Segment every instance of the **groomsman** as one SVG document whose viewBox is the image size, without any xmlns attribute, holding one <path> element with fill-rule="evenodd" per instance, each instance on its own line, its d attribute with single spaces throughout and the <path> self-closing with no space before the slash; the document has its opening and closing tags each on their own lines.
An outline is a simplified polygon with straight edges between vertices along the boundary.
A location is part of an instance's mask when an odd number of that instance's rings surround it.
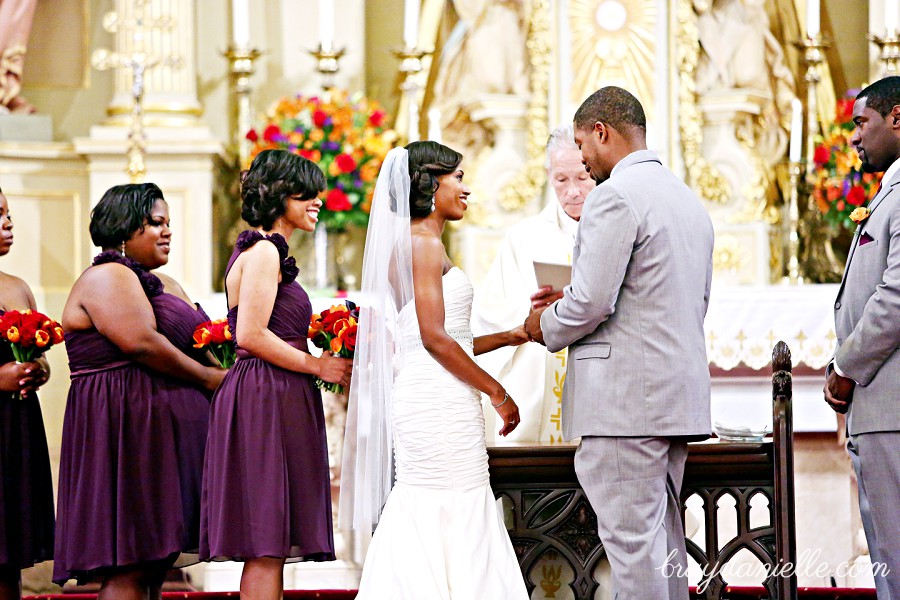
<svg viewBox="0 0 900 600">
<path fill-rule="evenodd" d="M 879 191 L 868 207 L 857 209 L 852 217 L 858 224 L 834 307 L 837 350 L 826 371 L 825 401 L 837 412 L 847 414 L 848 448 L 857 477 L 860 509 L 871 557 L 875 566 L 875 581 L 879 600 L 900 600 L 900 186 L 900 77 L 892 76 L 873 83 L 857 95 L 853 110 L 853 119 L 856 129 L 851 142 L 856 148 L 866 172 L 885 172 Z"/>
<path fill-rule="evenodd" d="M 646 118 L 639 100 L 621 87 L 604 87 L 588 98 L 574 115 L 575 137 L 587 170 L 599 184 L 585 200 L 574 249 L 572 279 L 562 298 L 547 308 L 531 312 L 525 328 L 536 341 L 544 341 L 551 352 L 570 347 L 562 403 L 563 437 L 582 437 L 574 462 L 578 478 L 597 515 L 599 534 L 611 566 L 615 597 L 619 600 L 687 600 L 686 556 L 680 497 L 688 440 L 710 435 L 710 383 L 703 325 L 709 299 L 712 270 L 713 230 L 710 217 L 695 194 L 646 148 Z"/>
</svg>

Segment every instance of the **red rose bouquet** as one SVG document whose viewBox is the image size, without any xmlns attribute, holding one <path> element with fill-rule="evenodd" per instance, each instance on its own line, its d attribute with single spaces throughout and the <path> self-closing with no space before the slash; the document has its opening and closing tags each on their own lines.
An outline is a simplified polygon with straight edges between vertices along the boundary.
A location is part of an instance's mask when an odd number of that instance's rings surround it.
<svg viewBox="0 0 900 600">
<path fill-rule="evenodd" d="M 31 362 L 41 357 L 45 351 L 54 345 L 64 342 L 64 333 L 60 324 L 40 312 L 27 310 L 21 312 L 13 310 L 4 313 L 0 318 L 0 338 L 10 344 L 14 359 L 20 363 Z M 14 397 L 20 397 L 18 391 Z"/>
<path fill-rule="evenodd" d="M 284 149 L 309 159 L 321 168 L 327 180 L 326 189 L 321 196 L 324 205 L 319 215 L 320 222 L 333 231 L 343 230 L 349 224 L 363 226 L 367 224 L 375 182 L 382 162 L 396 140 L 396 133 L 387 127 L 387 115 L 378 103 L 359 94 L 349 95 L 346 91 L 332 90 L 320 96 L 307 97 L 300 95 L 282 98 L 268 111 L 265 125 L 258 130 L 252 129 L 245 135 L 252 143 L 251 158 L 265 149 Z"/>
<path fill-rule="evenodd" d="M 335 305 L 319 314 L 312 314 L 308 336 L 314 345 L 322 350 L 344 358 L 353 358 L 355 350 L 359 315 L 359 308 L 352 302 L 348 300 L 343 304 Z M 338 384 L 325 382 L 317 378 L 316 383 L 318 387 L 339 394 L 344 394 L 343 387 Z"/>
<path fill-rule="evenodd" d="M 209 350 L 222 367 L 228 369 L 234 365 L 236 358 L 236 352 L 230 328 L 226 318 L 213 321 L 207 321 L 197 326 L 193 335 L 195 348 Z"/>
<path fill-rule="evenodd" d="M 835 120 L 817 139 L 817 145 L 814 152 L 812 170 L 813 193 L 817 206 L 828 222 L 853 230 L 857 226 L 850 217 L 854 210 L 873 198 L 877 192 L 881 174 L 862 173 L 861 162 L 857 153 L 850 143 L 856 126 L 852 120 L 853 99 L 845 98 L 837 102 Z"/>
</svg>

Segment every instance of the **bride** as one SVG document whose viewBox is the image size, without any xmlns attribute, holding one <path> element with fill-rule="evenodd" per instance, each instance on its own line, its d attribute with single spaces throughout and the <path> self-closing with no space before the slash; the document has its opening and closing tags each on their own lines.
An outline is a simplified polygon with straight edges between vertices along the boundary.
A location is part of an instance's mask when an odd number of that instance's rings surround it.
<svg viewBox="0 0 900 600">
<path fill-rule="evenodd" d="M 499 383 L 474 363 L 473 355 L 529 341 L 523 327 L 473 339 L 469 324 L 473 289 L 466 275 L 450 261 L 440 238 L 446 221 L 462 220 L 470 191 L 463 181 L 460 153 L 435 142 L 422 141 L 389 152 L 376 183 L 364 257 L 362 306 L 350 394 L 339 516 L 344 527 L 367 528 L 380 521 L 366 558 L 357 600 L 450 600 L 479 598 L 525 600 L 528 596 L 518 563 L 490 487 L 480 392 L 486 393 L 503 422 L 501 436 L 513 431 L 519 422 L 518 408 Z M 396 482 L 391 490 L 391 455 L 393 451 Z"/>
</svg>

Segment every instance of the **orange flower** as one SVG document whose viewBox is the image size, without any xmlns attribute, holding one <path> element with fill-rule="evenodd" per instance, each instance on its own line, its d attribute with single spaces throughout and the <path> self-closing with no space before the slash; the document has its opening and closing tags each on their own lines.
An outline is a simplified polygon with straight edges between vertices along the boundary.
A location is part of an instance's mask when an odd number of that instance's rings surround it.
<svg viewBox="0 0 900 600">
<path fill-rule="evenodd" d="M 859 207 L 854 209 L 849 218 L 855 223 L 859 225 L 866 220 L 869 216 L 871 212 L 868 208 L 864 207 Z"/>
<path fill-rule="evenodd" d="M 39 348 L 44 348 L 49 344 L 51 340 L 50 335 L 46 330 L 40 329 L 35 334 L 35 345 Z"/>
<path fill-rule="evenodd" d="M 212 337 L 211 333 L 207 327 L 200 326 L 194 331 L 193 338 L 195 342 L 194 347 L 197 348 L 202 348 L 208 345 Z"/>
<path fill-rule="evenodd" d="M 331 340 L 330 344 L 330 348 L 333 353 L 339 353 L 343 347 L 343 343 L 340 337 L 336 337 Z"/>
<path fill-rule="evenodd" d="M 20 333 L 18 327 L 12 326 L 7 329 L 5 336 L 8 342 L 12 344 L 18 343 L 21 338 Z"/>
</svg>

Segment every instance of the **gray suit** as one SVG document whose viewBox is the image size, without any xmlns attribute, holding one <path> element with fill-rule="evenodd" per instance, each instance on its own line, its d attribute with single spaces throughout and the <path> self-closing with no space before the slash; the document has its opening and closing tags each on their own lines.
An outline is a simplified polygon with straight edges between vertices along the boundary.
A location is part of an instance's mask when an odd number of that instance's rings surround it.
<svg viewBox="0 0 900 600">
<path fill-rule="evenodd" d="M 857 475 L 862 517 L 873 562 L 883 562 L 891 570 L 887 578 L 875 577 L 880 600 L 891 599 L 900 600 L 900 462 L 900 171 L 882 189 L 869 205 L 870 215 L 858 228 L 854 237 L 835 305 L 835 327 L 838 339 L 834 361 L 843 374 L 857 382 L 847 417 L 849 445 Z"/>
<path fill-rule="evenodd" d="M 571 285 L 564 290 L 564 297 L 543 313 L 540 324 L 549 351 L 569 346 L 569 359 L 562 403 L 563 436 L 583 438 L 575 461 L 579 479 L 598 515 L 600 535 L 608 554 L 619 598 L 688 598 L 685 578 L 665 577 L 662 569 L 671 551 L 677 552 L 669 564 L 684 565 L 684 542 L 679 497 L 686 453 L 686 437 L 704 437 L 710 434 L 710 384 L 703 324 L 708 304 L 712 271 L 713 230 L 710 218 L 695 194 L 660 162 L 655 152 L 636 151 L 619 162 L 608 179 L 587 197 L 576 238 Z"/>
</svg>

